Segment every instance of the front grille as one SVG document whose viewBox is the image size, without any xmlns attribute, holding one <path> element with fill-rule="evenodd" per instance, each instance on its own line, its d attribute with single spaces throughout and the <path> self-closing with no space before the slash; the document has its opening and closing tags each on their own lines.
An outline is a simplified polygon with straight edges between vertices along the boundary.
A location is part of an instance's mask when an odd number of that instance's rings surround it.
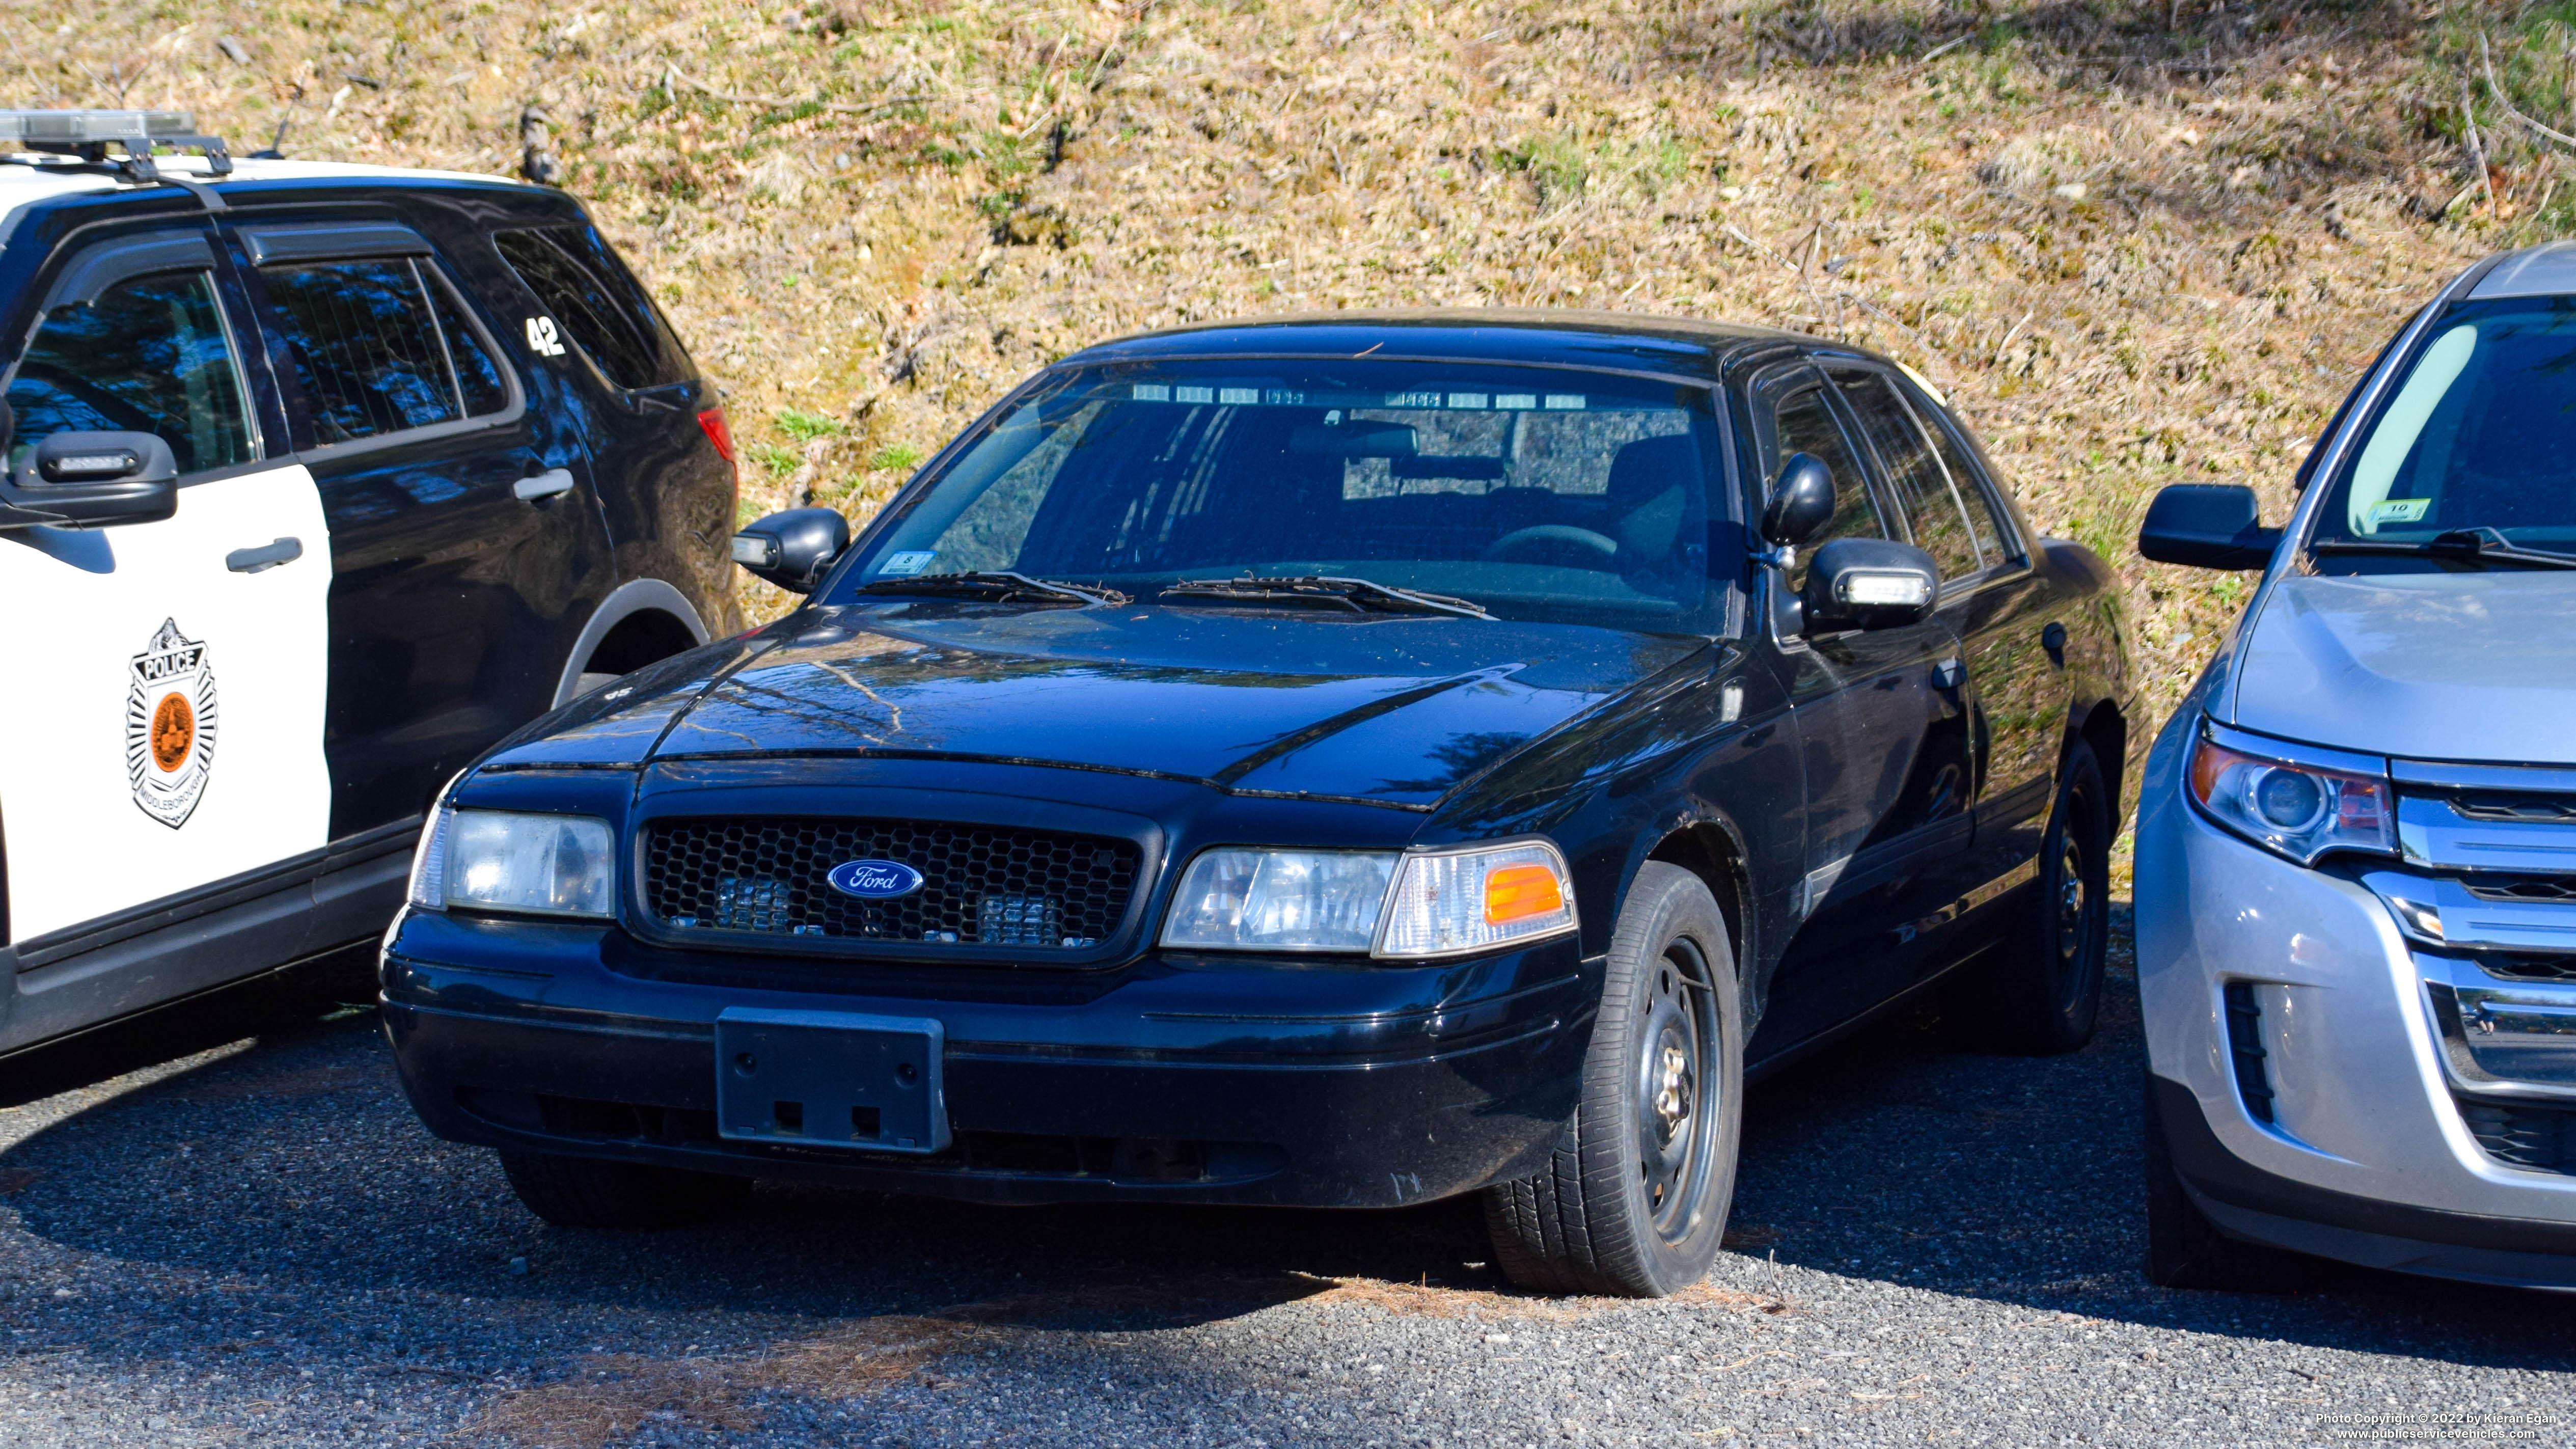
<svg viewBox="0 0 2576 1449">
<path fill-rule="evenodd" d="M 2261 1044 L 2260 1013 L 2251 982 L 2228 982 L 2223 989 L 2226 1023 L 2233 1068 L 2241 1099 L 2250 1116 L 2263 1123 L 2275 1121 L 2274 1094 L 2268 1079 L 2267 1052 Z"/>
<path fill-rule="evenodd" d="M 2519 1104 L 2508 1104 L 2454 1097 L 2464 1119 L 2484 1151 L 2503 1163 L 2531 1169 L 2560 1173 L 2576 1172 L 2576 1109 Z"/>
<path fill-rule="evenodd" d="M 2514 797 L 2510 796 L 2477 795 L 2456 797 L 2451 802 L 2453 810 L 2464 818 L 2483 821 L 2512 821 L 2542 823 L 2576 823 L 2576 801 L 2556 796 Z"/>
<path fill-rule="evenodd" d="M 2576 956 L 2562 957 L 2516 957 L 2481 955 L 2476 958 L 2481 969 L 2491 976 L 2513 980 L 2560 982 L 2576 981 Z"/>
<path fill-rule="evenodd" d="M 1142 862 L 1135 842 L 1109 837 L 963 824 L 786 817 L 671 818 L 647 824 L 644 840 L 644 888 L 649 910 L 664 926 L 850 941 L 1000 945 L 1058 950 L 1084 950 L 1113 937 L 1126 915 Z M 834 866 L 858 860 L 897 861 L 921 873 L 920 888 L 889 900 L 845 895 L 825 881 Z"/>
<path fill-rule="evenodd" d="M 2477 899 L 2502 902 L 2562 903 L 2576 900 L 2576 878 L 2520 877 L 2479 878 L 2472 877 L 2461 881 L 2464 890 Z"/>
</svg>

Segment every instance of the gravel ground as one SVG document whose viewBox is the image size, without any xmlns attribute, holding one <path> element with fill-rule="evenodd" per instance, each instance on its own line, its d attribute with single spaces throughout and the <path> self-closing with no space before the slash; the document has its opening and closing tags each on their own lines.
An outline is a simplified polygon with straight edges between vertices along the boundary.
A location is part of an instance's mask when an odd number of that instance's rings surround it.
<svg viewBox="0 0 2576 1449">
<path fill-rule="evenodd" d="M 520 1210 L 488 1156 L 430 1141 L 399 1098 L 373 1015 L 243 1002 L 95 1040 L 1 1082 L 0 1211 L 0 1444 L 931 1445 L 2053 1444 L 2381 1442 L 2337 1415 L 2464 1415 L 2451 1440 L 2576 1440 L 2576 1338 L 2566 1300 L 2338 1271 L 2296 1297 L 2235 1297 L 2152 1290 L 2140 1276 L 2135 990 L 2121 978 L 2091 1050 L 2048 1062 L 1960 1054 L 1926 1021 L 1888 1026 L 1753 1094 L 1733 1246 L 1705 1288 L 1663 1305 L 1541 1301 L 1498 1291 L 1473 1211 L 1450 1205 L 1393 1215 L 1111 1209 L 990 1210 L 817 1192 L 764 1192 L 751 1218 L 720 1228 L 644 1237 L 555 1232 Z"/>
</svg>

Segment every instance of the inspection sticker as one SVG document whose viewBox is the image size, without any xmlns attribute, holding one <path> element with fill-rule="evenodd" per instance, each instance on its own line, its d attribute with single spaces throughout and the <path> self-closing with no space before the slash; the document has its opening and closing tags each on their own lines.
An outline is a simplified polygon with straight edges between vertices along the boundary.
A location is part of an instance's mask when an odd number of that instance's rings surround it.
<svg viewBox="0 0 2576 1449">
<path fill-rule="evenodd" d="M 2372 505 L 2368 513 L 2369 520 L 2373 525 L 2395 522 L 2408 523 L 2421 522 L 2433 500 L 2420 499 L 2390 499 Z"/>
<path fill-rule="evenodd" d="M 879 567 L 877 573 L 884 577 L 910 576 L 920 574 L 936 557 L 936 551 L 904 551 L 890 554 Z"/>
</svg>

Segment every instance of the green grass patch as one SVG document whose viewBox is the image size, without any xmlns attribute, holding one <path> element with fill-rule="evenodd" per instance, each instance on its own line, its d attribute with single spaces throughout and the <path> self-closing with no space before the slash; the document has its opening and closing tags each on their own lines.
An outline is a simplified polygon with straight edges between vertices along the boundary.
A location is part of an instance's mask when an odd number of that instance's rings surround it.
<svg viewBox="0 0 2576 1449">
<path fill-rule="evenodd" d="M 844 431 L 841 421 L 826 415 L 806 412 L 790 407 L 782 407 L 775 410 L 773 416 L 779 427 L 798 443 L 807 443 L 818 437 L 836 435 Z"/>
</svg>

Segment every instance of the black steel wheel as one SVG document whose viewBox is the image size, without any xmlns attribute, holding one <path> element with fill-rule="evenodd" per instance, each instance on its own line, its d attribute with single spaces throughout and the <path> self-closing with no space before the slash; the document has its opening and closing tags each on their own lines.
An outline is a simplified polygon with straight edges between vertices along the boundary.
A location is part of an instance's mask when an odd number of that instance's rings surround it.
<svg viewBox="0 0 2576 1449">
<path fill-rule="evenodd" d="M 1671 1294 L 1703 1277 L 1718 1250 L 1731 1201 L 1740 1123 L 1742 1028 L 1734 961 L 1722 916 L 1704 884 L 1685 869 L 1656 861 L 1641 868 L 1614 932 L 1577 1112 L 1545 1172 L 1486 1189 L 1486 1214 L 1499 1265 L 1516 1284 L 1536 1291 L 1650 1297 Z"/>
<path fill-rule="evenodd" d="M 497 1154 L 513 1190 L 527 1208 L 550 1224 L 561 1227 L 642 1230 L 694 1225 L 722 1217 L 747 1202 L 753 1185 L 749 1178 L 627 1162 L 542 1153 L 502 1151 Z"/>
</svg>

